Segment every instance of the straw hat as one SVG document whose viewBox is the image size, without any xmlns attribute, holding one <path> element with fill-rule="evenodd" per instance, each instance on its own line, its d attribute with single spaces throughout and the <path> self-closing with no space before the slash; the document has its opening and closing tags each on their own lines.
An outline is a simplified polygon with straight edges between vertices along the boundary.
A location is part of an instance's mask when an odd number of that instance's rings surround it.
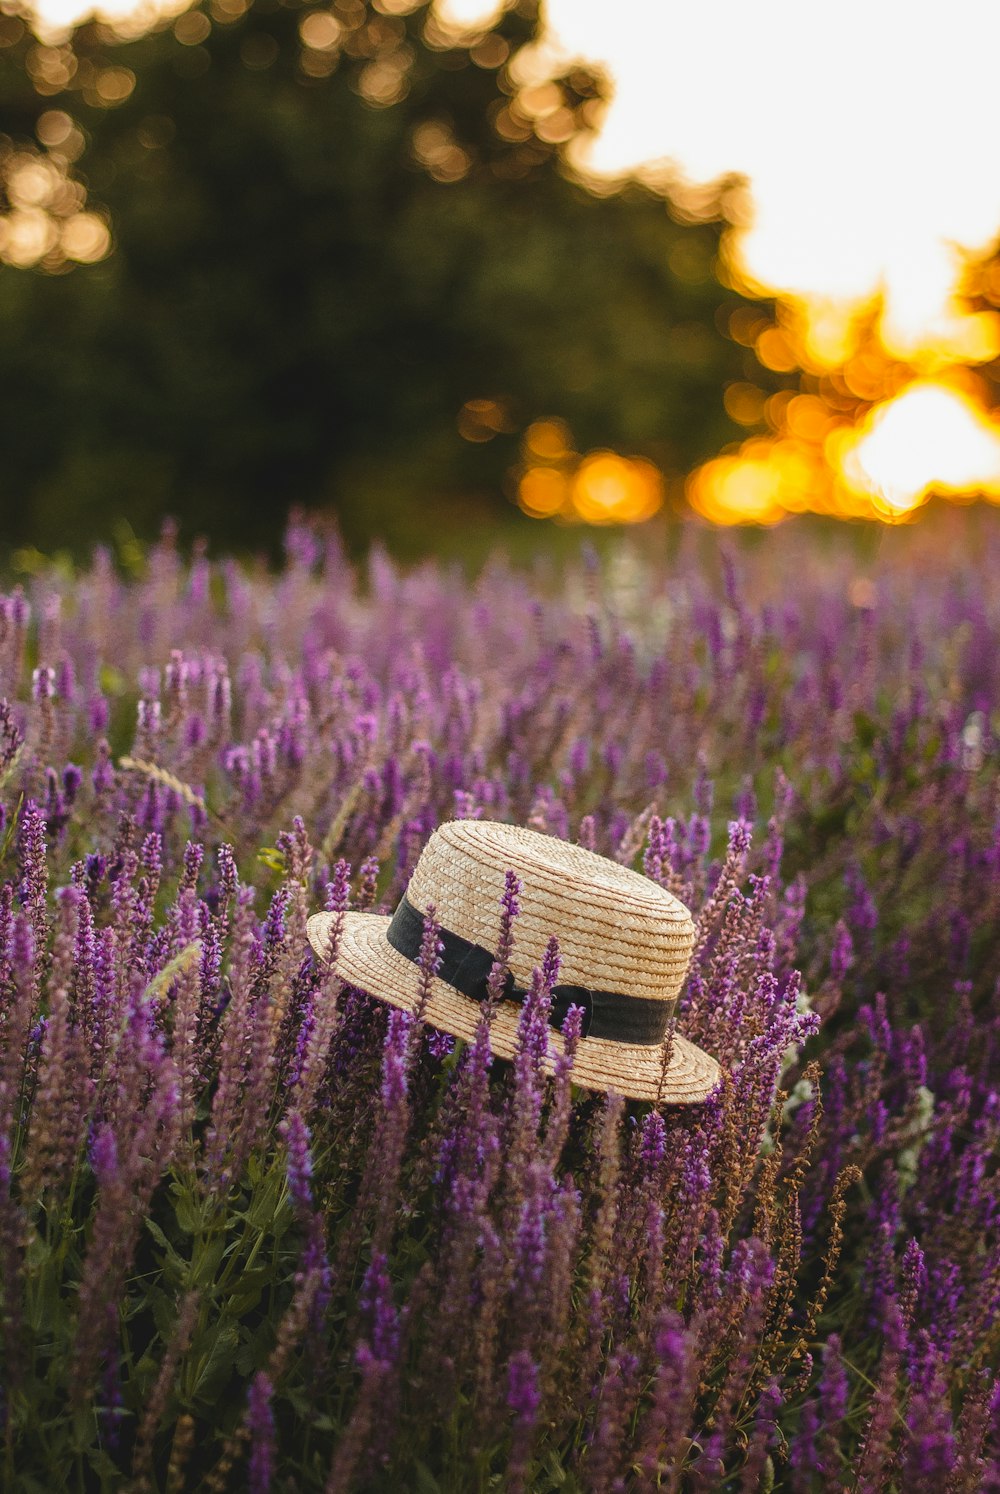
<svg viewBox="0 0 1000 1494">
<path fill-rule="evenodd" d="M 514 1056 L 521 999 L 552 935 L 558 939 L 561 963 L 553 1004 L 550 1058 L 563 1047 L 558 1027 L 571 1002 L 585 1006 L 586 1016 L 573 1070 L 574 1082 L 589 1089 L 671 1104 L 703 1101 L 720 1078 L 717 1062 L 678 1034 L 674 1036 L 665 1074 L 663 1041 L 688 967 L 695 932 L 688 909 L 657 883 L 606 858 L 552 837 L 502 823 L 465 820 L 440 825 L 424 848 L 403 899 L 392 917 L 366 913 L 346 913 L 335 959 L 336 973 L 345 981 L 405 1010 L 417 1008 L 419 978 L 418 958 L 426 908 L 433 904 L 444 947 L 440 976 L 434 980 L 425 1014 L 430 1025 L 469 1041 L 474 1038 L 497 945 L 506 871 L 512 868 L 522 883 L 507 994 L 495 1009 L 490 1028 L 492 1052 L 506 1059 Z M 334 914 L 321 912 L 308 919 L 308 936 L 313 949 L 326 960 Z"/>
</svg>

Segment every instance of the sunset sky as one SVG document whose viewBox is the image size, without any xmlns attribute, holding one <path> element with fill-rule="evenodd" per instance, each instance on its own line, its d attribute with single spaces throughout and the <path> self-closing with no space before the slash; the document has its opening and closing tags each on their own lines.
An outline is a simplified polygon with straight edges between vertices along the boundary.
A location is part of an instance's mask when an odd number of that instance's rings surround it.
<svg viewBox="0 0 1000 1494">
<path fill-rule="evenodd" d="M 935 379 L 939 397 L 919 402 L 919 454 L 913 452 L 910 422 L 879 416 L 852 442 L 844 480 L 866 487 L 865 434 L 876 456 L 868 485 L 899 512 L 956 471 L 975 471 L 977 486 L 1000 493 L 1000 431 L 979 397 L 949 380 L 948 369 L 985 363 L 1000 351 L 1000 322 L 994 313 L 968 314 L 955 295 L 965 258 L 987 254 L 1000 232 L 1000 172 L 996 167 L 996 59 L 1000 54 L 1000 7 L 991 0 L 957 0 L 929 12 L 899 0 L 844 0 L 833 10 L 790 0 L 718 0 L 707 6 L 648 0 L 546 0 L 547 39 L 536 58 L 519 61 L 524 76 L 576 57 L 605 65 L 615 92 L 600 133 L 580 165 L 610 177 L 654 163 L 684 188 L 738 172 L 748 180 L 740 227 L 727 245 L 731 274 L 746 289 L 779 294 L 803 327 L 803 344 L 819 367 L 847 362 L 857 312 L 883 296 L 880 336 L 887 355 L 913 365 L 922 380 Z M 454 23 L 473 25 L 496 9 L 479 0 L 440 0 L 438 10 Z M 86 12 L 81 0 L 44 0 L 47 21 L 66 22 Z M 906 447 L 894 486 L 893 441 Z M 104 12 L 122 14 L 129 0 L 109 0 Z"/>
<path fill-rule="evenodd" d="M 552 49 L 605 63 L 615 82 L 615 95 L 589 164 L 611 174 L 666 157 L 689 182 L 707 182 L 731 171 L 745 174 L 750 181 L 752 222 L 741 243 L 742 266 L 761 286 L 850 305 L 885 289 L 892 336 L 905 343 L 953 332 L 951 299 L 960 250 L 985 252 L 1000 232 L 1000 176 L 995 163 L 995 59 L 1000 53 L 1000 8 L 986 0 L 957 0 L 929 15 L 900 0 L 845 0 L 833 11 L 788 0 L 764 0 L 752 7 L 730 0 L 696 6 L 653 0 L 546 0 Z M 484 13 L 483 0 L 447 0 L 446 12 L 470 18 Z"/>
<path fill-rule="evenodd" d="M 995 163 L 995 59 L 1000 53 L 1000 8 L 986 0 L 959 0 L 930 14 L 900 0 L 845 0 L 833 11 L 788 0 L 763 0 L 752 8 L 733 0 L 691 6 L 656 0 L 619 0 L 613 10 L 599 0 L 547 0 L 550 60 L 576 56 L 603 63 L 614 81 L 614 96 L 598 138 L 579 162 L 611 177 L 650 164 L 692 187 L 737 172 L 748 180 L 743 227 L 730 241 L 731 268 L 744 288 L 778 295 L 802 321 L 805 345 L 819 368 L 848 361 L 857 316 L 881 296 L 880 338 L 887 355 L 913 364 L 924 378 L 875 410 L 860 428 L 827 445 L 821 461 L 839 487 L 831 508 L 897 517 L 920 503 L 931 488 L 1000 497 L 1000 429 L 991 410 L 948 376 L 950 370 L 988 361 L 1000 352 L 1000 323 L 994 313 L 971 314 L 956 295 L 967 258 L 988 254 L 1000 233 L 1000 176 Z M 725 462 L 729 515 L 719 493 L 704 506 L 712 517 L 776 518 L 787 508 L 788 484 L 816 484 L 815 454 L 784 442 L 778 452 L 757 441 L 748 461 Z M 484 10 L 478 0 L 449 0 L 447 10 L 458 19 Z"/>
</svg>

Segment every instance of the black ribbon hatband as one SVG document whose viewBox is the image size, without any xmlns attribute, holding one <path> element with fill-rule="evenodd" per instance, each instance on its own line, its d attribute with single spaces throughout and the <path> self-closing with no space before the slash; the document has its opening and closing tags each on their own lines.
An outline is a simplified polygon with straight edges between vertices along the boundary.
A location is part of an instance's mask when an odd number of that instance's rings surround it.
<svg viewBox="0 0 1000 1494">
<path fill-rule="evenodd" d="M 640 998 L 617 992 L 560 984 L 553 988 L 549 1024 L 560 1029 L 572 1004 L 584 1009 L 583 1035 L 631 1044 L 652 1045 L 662 1042 L 675 1005 L 674 1001 Z M 437 978 L 476 1002 L 486 1001 L 488 980 L 496 957 L 488 950 L 443 927 L 438 936 L 443 950 Z M 394 913 L 386 934 L 389 944 L 399 953 L 416 964 L 419 958 L 424 929 L 424 917 L 404 896 Z M 517 986 L 510 971 L 506 975 L 504 998 L 523 1002 L 527 990 Z"/>
</svg>

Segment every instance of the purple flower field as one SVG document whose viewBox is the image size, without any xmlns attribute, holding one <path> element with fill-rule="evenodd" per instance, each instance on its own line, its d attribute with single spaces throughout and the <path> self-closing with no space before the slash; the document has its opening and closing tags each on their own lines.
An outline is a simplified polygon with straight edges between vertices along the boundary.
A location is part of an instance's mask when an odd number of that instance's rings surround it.
<svg viewBox="0 0 1000 1494">
<path fill-rule="evenodd" d="M 105 554 L 75 576 L 53 565 L 0 599 L 0 1244 L 2 1487 L 28 1491 L 588 1491 L 811 1490 L 956 1494 L 1000 1489 L 1000 715 L 1000 528 L 981 521 L 971 547 L 958 512 L 943 525 L 887 534 L 875 561 L 795 527 L 739 543 L 690 530 L 661 555 L 635 545 L 526 573 L 495 559 L 473 580 L 434 564 L 403 572 L 378 553 L 357 573 L 332 539 L 294 525 L 280 573 L 179 556 L 168 534 L 124 580 Z M 434 826 L 468 816 L 516 822 L 597 850 L 660 881 L 693 909 L 698 937 L 677 1027 L 721 1062 L 724 1082 L 704 1106 L 659 1109 L 574 1087 L 570 1060 L 541 1071 L 554 962 L 549 958 L 522 1010 L 518 1059 L 492 1060 L 487 1026 L 466 1046 L 340 983 L 311 955 L 304 931 L 311 910 L 393 909 Z M 497 929 L 498 946 L 518 939 L 516 889 Z M 421 962 L 432 974 L 437 938 L 428 926 Z"/>
</svg>

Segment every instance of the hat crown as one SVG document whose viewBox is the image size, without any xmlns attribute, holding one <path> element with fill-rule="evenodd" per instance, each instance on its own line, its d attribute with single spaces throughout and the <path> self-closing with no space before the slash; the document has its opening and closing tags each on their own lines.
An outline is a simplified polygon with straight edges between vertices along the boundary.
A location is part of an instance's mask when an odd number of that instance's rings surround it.
<svg viewBox="0 0 1000 1494">
<path fill-rule="evenodd" d="M 561 959 L 560 982 L 661 1001 L 672 999 L 681 990 L 694 942 L 694 928 L 688 908 L 651 879 L 581 847 L 518 826 L 479 820 L 446 822 L 433 833 L 419 859 L 407 891 L 407 899 L 422 914 L 433 904 L 436 920 L 443 928 L 491 951 L 497 948 L 506 871 L 511 868 L 522 883 L 511 968 L 517 984 L 526 985 L 551 936 L 558 940 Z"/>
</svg>

